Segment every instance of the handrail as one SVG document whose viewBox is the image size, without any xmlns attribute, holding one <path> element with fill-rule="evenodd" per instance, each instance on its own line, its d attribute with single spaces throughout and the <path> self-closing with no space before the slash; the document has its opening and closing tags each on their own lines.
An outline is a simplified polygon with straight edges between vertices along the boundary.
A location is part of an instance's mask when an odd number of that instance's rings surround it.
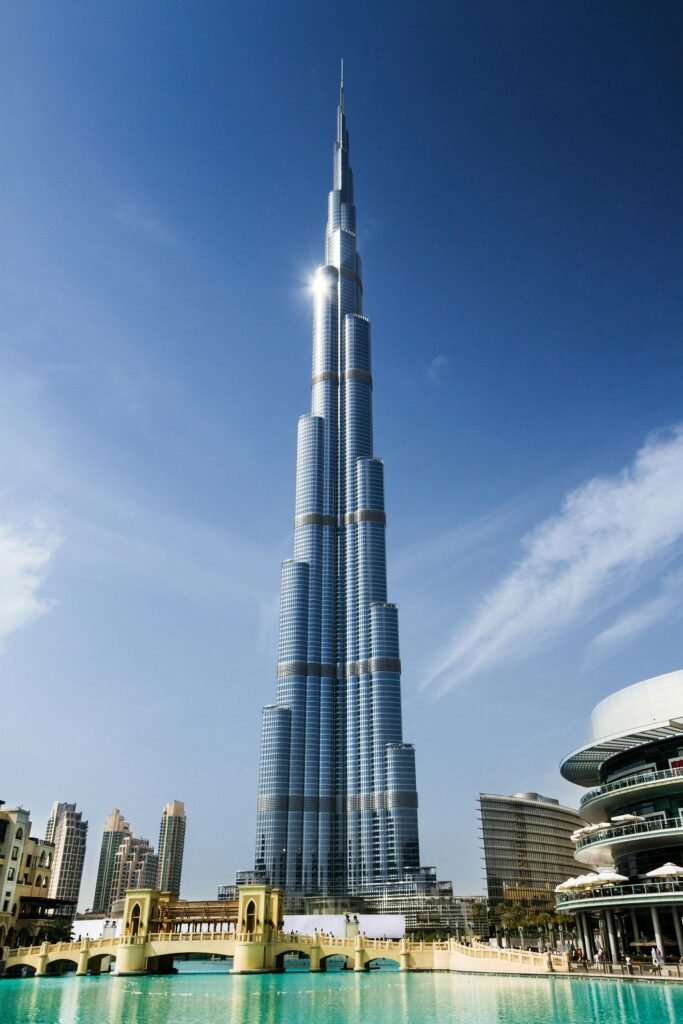
<svg viewBox="0 0 683 1024">
<path fill-rule="evenodd" d="M 676 893 L 683 894 L 683 880 L 670 880 L 672 881 L 649 882 L 597 887 L 581 890 L 563 892 L 556 894 L 556 905 L 587 899 L 612 898 L 620 896 L 641 895 L 651 895 L 661 893 L 669 895 Z"/>
<path fill-rule="evenodd" d="M 612 839 L 670 830 L 683 830 L 683 818 L 656 818 L 641 822 L 621 825 L 602 829 L 580 839 L 576 843 L 576 851 L 596 843 L 601 843 Z"/>
<path fill-rule="evenodd" d="M 663 781 L 668 779 L 683 778 L 683 769 L 675 768 L 658 771 L 649 771 L 627 776 L 622 779 L 616 780 L 590 790 L 582 796 L 579 807 L 583 807 L 597 798 L 610 793 L 642 785 L 650 782 Z"/>
<path fill-rule="evenodd" d="M 562 967 L 565 963 L 566 958 L 562 955 L 515 949 L 511 947 L 501 948 L 479 944 L 469 946 L 453 940 L 452 946 L 453 950 L 464 955 L 480 959 L 488 959 L 506 962 L 528 964 L 547 968 L 548 962 L 548 957 L 550 957 L 554 967 Z"/>
<path fill-rule="evenodd" d="M 503 948 L 477 943 L 468 946 L 454 939 L 427 942 L 423 940 L 370 938 L 363 935 L 344 937 L 327 936 L 320 933 L 305 935 L 272 931 L 270 935 L 241 932 L 172 932 L 160 931 L 141 935 L 93 939 L 87 938 L 69 943 L 65 942 L 6 950 L 6 959 L 15 963 L 29 957 L 39 960 L 47 954 L 52 959 L 61 959 L 63 954 L 85 954 L 85 959 L 113 952 L 118 945 L 162 944 L 168 950 L 172 944 L 190 950 L 192 946 L 205 943 L 227 956 L 233 955 L 238 944 L 259 944 L 279 946 L 281 950 L 310 948 L 312 956 L 317 946 L 319 955 L 331 956 L 336 950 L 349 956 L 366 951 L 366 961 L 374 956 L 385 956 L 401 960 L 405 953 L 455 952 L 479 960 L 533 966 L 543 971 L 566 970 L 566 957 L 548 952 L 541 953 L 513 948 Z"/>
</svg>

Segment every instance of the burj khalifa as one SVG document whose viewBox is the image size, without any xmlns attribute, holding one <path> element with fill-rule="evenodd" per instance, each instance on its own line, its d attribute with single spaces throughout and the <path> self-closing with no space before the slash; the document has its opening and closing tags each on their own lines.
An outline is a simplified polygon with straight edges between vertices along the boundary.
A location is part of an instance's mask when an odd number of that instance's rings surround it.
<svg viewBox="0 0 683 1024">
<path fill-rule="evenodd" d="M 304 896 L 342 897 L 380 891 L 420 864 L 414 746 L 403 742 L 397 606 L 388 601 L 385 545 L 384 464 L 373 452 L 371 346 L 370 322 L 363 314 L 363 289 L 342 73 L 325 240 L 325 261 L 314 275 L 311 411 L 299 418 L 293 556 L 282 565 L 276 701 L 263 709 L 255 864 L 256 870 L 272 884 L 284 887 L 289 901 Z"/>
</svg>

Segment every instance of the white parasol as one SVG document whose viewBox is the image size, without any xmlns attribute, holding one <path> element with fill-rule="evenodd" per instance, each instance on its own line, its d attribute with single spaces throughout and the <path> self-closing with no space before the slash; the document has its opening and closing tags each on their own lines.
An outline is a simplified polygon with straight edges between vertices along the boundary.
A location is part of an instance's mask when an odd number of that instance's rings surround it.
<svg viewBox="0 0 683 1024">
<path fill-rule="evenodd" d="M 630 879 L 626 876 L 622 875 L 610 868 L 599 869 L 598 881 L 594 884 L 599 885 L 612 885 L 616 884 L 627 883 Z"/>
<path fill-rule="evenodd" d="M 649 878 L 666 878 L 683 877 L 683 867 L 680 867 L 671 862 L 667 862 L 667 863 L 658 868 L 646 873 Z"/>
</svg>

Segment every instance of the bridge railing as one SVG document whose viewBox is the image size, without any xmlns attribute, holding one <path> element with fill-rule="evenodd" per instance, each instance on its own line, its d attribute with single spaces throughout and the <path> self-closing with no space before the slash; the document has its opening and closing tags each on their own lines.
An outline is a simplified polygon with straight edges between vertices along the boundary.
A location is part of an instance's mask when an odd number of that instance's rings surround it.
<svg viewBox="0 0 683 1024">
<path fill-rule="evenodd" d="M 503 949 L 482 944 L 476 944 L 471 946 L 452 941 L 452 949 L 469 957 L 515 963 L 547 968 L 549 956 L 554 969 L 561 970 L 566 968 L 566 956 L 560 955 L 507 948 Z"/>
<path fill-rule="evenodd" d="M 206 942 L 218 942 L 233 941 L 238 937 L 237 933 L 200 931 L 183 933 L 177 932 L 169 932 L 164 931 L 149 934 L 146 940 L 152 943 L 174 942 L 179 943 Z"/>
<path fill-rule="evenodd" d="M 49 944 L 49 950 L 51 954 L 56 952 L 77 953 L 86 948 L 93 950 L 104 948 L 110 948 L 117 945 L 122 941 L 145 942 L 144 937 L 139 937 L 133 940 L 125 940 L 119 937 L 109 937 L 111 938 L 81 939 L 70 942 L 63 941 Z M 11 960 L 26 956 L 39 955 L 42 951 L 42 944 L 5 949 L 5 960 Z"/>
</svg>

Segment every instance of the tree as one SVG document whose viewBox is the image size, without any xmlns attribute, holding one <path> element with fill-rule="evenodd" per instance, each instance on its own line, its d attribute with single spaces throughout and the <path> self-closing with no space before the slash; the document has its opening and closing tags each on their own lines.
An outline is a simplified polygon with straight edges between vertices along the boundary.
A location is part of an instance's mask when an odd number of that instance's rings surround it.
<svg viewBox="0 0 683 1024">
<path fill-rule="evenodd" d="M 64 918 L 57 918 L 43 926 L 41 932 L 43 941 L 47 941 L 52 943 L 73 941 L 72 921 Z"/>
<path fill-rule="evenodd" d="M 545 939 L 550 939 L 550 945 L 554 946 L 554 939 L 555 915 L 546 911 L 540 911 L 535 917 L 535 922 L 537 926 L 541 931 Z"/>
<path fill-rule="evenodd" d="M 468 929 L 473 935 L 476 929 L 474 923 L 484 921 L 486 925 L 486 933 L 488 938 L 489 930 L 489 908 L 487 902 L 483 900 L 474 900 L 470 907 L 471 921 L 468 921 Z M 481 932 L 481 928 L 478 930 Z"/>
<path fill-rule="evenodd" d="M 524 932 L 525 926 L 528 926 L 528 915 L 524 908 L 518 903 L 504 906 L 500 914 L 500 922 L 506 936 L 509 945 L 510 944 L 509 933 L 514 930 L 518 930 L 520 938 L 520 945 L 524 945 Z"/>
</svg>

